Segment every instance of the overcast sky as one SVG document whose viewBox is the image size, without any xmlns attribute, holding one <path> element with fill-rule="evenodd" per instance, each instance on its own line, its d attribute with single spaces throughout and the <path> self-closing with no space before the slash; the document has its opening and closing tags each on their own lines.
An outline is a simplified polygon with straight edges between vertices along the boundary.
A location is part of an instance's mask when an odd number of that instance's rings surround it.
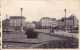
<svg viewBox="0 0 80 50">
<path fill-rule="evenodd" d="M 9 16 L 7 17 L 12 16 L 20 16 L 21 12 L 20 11 L 21 6 L 23 9 L 23 16 L 26 17 L 26 21 L 38 21 L 43 17 L 47 17 L 60 19 L 60 18 L 64 17 L 65 13 L 64 12 L 65 7 L 67 10 L 67 17 L 68 17 L 72 14 L 73 14 L 78 17 L 80 17 L 79 15 L 80 13 L 80 0 L 48 0 L 50 1 L 42 0 L 33 0 L 35 1 L 29 0 L 2 0 L 1 5 L 2 3 L 1 8 L 2 19 L 5 19 L 6 18 L 6 14 Z"/>
</svg>

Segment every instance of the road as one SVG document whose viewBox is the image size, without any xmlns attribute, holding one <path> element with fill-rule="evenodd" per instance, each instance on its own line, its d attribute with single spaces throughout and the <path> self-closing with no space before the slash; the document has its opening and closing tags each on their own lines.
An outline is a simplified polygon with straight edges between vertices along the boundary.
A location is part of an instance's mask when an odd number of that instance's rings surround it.
<svg viewBox="0 0 80 50">
<path fill-rule="evenodd" d="M 79 38 L 78 33 L 70 33 L 67 31 L 58 30 L 58 31 L 55 30 L 54 32 L 56 33 L 51 33 L 52 34 L 62 35 L 62 33 L 65 37 L 66 36 L 72 37 Z M 50 34 L 50 29 L 49 31 L 49 29 L 36 29 L 35 31 L 41 32 L 45 33 Z"/>
</svg>

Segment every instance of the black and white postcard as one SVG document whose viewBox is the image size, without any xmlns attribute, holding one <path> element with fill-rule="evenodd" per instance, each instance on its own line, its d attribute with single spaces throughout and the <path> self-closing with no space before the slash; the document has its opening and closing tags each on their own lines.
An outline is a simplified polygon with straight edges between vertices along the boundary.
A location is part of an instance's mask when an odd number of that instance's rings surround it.
<svg viewBox="0 0 80 50">
<path fill-rule="evenodd" d="M 1 26 L 2 32 L 2 49 L 78 49 L 79 47 L 79 25 L 80 9 L 80 0 L 1 0 L 1 17 L 0 17 L 2 21 L 2 28 Z"/>
</svg>

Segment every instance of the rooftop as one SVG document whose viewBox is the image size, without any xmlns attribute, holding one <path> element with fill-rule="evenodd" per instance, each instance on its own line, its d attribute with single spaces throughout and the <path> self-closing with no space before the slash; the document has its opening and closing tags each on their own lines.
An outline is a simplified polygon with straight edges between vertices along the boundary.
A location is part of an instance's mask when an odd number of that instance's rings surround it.
<svg viewBox="0 0 80 50">
<path fill-rule="evenodd" d="M 47 19 L 56 20 L 56 18 L 54 18 L 44 17 L 41 19 Z"/>
<path fill-rule="evenodd" d="M 49 19 L 49 17 L 42 17 L 42 19 Z"/>
<path fill-rule="evenodd" d="M 10 16 L 10 19 L 27 19 L 23 16 Z"/>
</svg>

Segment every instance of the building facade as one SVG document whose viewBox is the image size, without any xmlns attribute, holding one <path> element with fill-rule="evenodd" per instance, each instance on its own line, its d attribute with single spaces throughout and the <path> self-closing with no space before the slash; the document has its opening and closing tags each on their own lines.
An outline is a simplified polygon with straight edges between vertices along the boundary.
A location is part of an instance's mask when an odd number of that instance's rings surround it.
<svg viewBox="0 0 80 50">
<path fill-rule="evenodd" d="M 77 30 L 78 26 L 78 18 L 77 20 L 76 16 L 72 15 L 66 18 L 65 17 L 61 19 L 57 20 L 58 29 L 65 29 L 65 26 L 67 30 L 74 29 L 76 28 Z"/>
<path fill-rule="evenodd" d="M 25 26 L 25 22 L 26 18 L 22 16 L 10 16 L 9 20 L 10 18 L 9 24 L 10 22 L 10 27 L 12 27 L 16 30 L 20 30 L 22 26 L 23 28 Z"/>
<path fill-rule="evenodd" d="M 14 31 L 14 28 L 10 27 L 9 23 L 9 19 L 6 19 L 2 21 L 2 30 L 5 31 Z"/>
<path fill-rule="evenodd" d="M 40 21 L 33 21 L 32 23 L 36 24 L 35 25 L 36 30 L 37 29 L 41 29 L 41 26 Z"/>
<path fill-rule="evenodd" d="M 25 29 L 30 28 L 31 28 L 35 29 L 36 25 L 34 23 L 30 22 L 26 22 L 25 25 Z"/>
<path fill-rule="evenodd" d="M 73 29 L 78 27 L 78 18 L 77 20 L 76 16 L 72 15 L 67 18 L 66 19 L 66 25 L 67 29 Z"/>
<path fill-rule="evenodd" d="M 58 29 L 63 30 L 64 28 L 65 22 L 60 19 L 58 20 L 57 21 L 57 25 Z"/>
<path fill-rule="evenodd" d="M 40 19 L 41 27 L 44 29 L 52 27 L 56 27 L 57 26 L 57 22 L 55 18 L 54 18 L 42 17 L 44 18 Z"/>
</svg>

